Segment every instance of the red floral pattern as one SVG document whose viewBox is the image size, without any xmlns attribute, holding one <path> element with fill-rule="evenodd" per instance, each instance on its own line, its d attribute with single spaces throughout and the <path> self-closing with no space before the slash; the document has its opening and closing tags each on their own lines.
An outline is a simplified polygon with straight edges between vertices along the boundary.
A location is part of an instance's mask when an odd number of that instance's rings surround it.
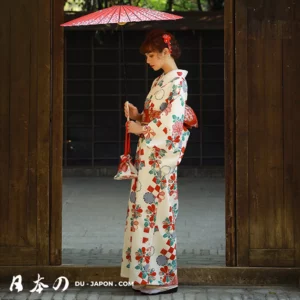
<svg viewBox="0 0 300 300">
<path fill-rule="evenodd" d="M 187 97 L 187 90 L 185 76 L 187 72 L 183 70 L 175 70 L 155 80 L 145 102 L 142 119 L 144 132 L 140 137 L 137 148 L 136 157 L 136 164 L 139 178 L 132 180 L 130 196 L 128 203 L 129 208 L 126 222 L 121 269 L 121 276 L 128 278 L 130 282 L 138 284 L 169 285 L 178 285 L 176 247 L 177 243 L 175 227 L 178 209 L 177 167 L 182 159 L 190 133 L 184 125 L 185 115 L 185 104 Z"/>
</svg>

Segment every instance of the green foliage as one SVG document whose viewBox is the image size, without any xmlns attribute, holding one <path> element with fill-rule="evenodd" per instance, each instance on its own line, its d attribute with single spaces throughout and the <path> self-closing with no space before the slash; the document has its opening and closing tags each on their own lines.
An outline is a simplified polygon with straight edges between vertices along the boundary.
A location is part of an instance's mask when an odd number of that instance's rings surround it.
<svg viewBox="0 0 300 300">
<path fill-rule="evenodd" d="M 67 0 L 64 7 L 64 11 L 82 11 L 83 9 L 84 3 L 85 5 L 85 0 Z"/>
<path fill-rule="evenodd" d="M 111 0 L 66 0 L 64 10 L 67 11 L 90 11 L 102 9 L 108 7 L 122 3 L 136 6 L 145 7 L 161 11 L 197 11 L 201 10 L 203 11 L 216 10 L 223 9 L 224 0 L 129 0 L 125 1 Z"/>
</svg>

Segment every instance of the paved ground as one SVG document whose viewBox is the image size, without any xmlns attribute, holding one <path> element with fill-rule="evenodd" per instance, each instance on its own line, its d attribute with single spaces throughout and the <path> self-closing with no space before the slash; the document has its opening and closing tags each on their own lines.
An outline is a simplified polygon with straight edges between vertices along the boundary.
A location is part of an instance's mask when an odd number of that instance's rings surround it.
<svg viewBox="0 0 300 300">
<path fill-rule="evenodd" d="M 123 233 L 127 200 L 129 193 L 129 181 L 115 181 L 110 178 L 83 178 L 64 178 L 63 226 L 63 264 L 120 265 L 120 252 L 123 241 Z M 225 221 L 224 178 L 179 178 L 179 213 L 177 225 L 178 243 L 178 262 L 180 266 L 195 264 L 206 265 L 225 265 Z M 8 291 L 9 286 L 0 287 L 0 299 L 7 300 L 17 299 L 22 300 L 30 299 L 55 300 L 141 300 L 233 300 L 300 300 L 300 290 L 295 287 L 234 287 L 180 286 L 178 292 L 171 295 L 149 296 L 141 295 L 130 288 L 109 287 L 105 288 L 94 287 L 78 289 L 70 285 L 69 289 L 63 293 L 58 291 L 54 291 L 51 285 L 49 289 L 44 290 L 41 294 L 28 292 L 36 286 L 32 282 L 32 286 L 19 293 Z"/>
<path fill-rule="evenodd" d="M 107 177 L 65 177 L 63 187 L 63 264 L 73 264 L 119 266 L 121 259 L 121 249 L 123 245 L 123 236 L 130 183 L 130 180 L 117 181 Z M 224 178 L 191 178 L 179 177 L 179 212 L 177 224 L 178 248 L 178 265 L 182 267 L 186 265 L 212 265 L 225 266 L 225 187 Z"/>
<path fill-rule="evenodd" d="M 51 289 L 44 291 L 40 294 L 36 292 L 31 293 L 28 291 L 35 286 L 18 293 L 16 292 L 10 292 L 7 288 L 0 290 L 0 299 L 7 300 L 19 299 L 20 300 L 35 300 L 39 299 L 46 300 L 85 300 L 141 300 L 139 299 L 148 300 L 146 299 L 155 300 L 300 300 L 300 290 L 292 287 L 233 287 L 207 287 L 185 286 L 180 287 L 177 293 L 165 295 L 161 295 L 145 296 L 131 290 L 131 288 L 99 288 L 77 289 L 71 288 L 62 293 Z"/>
</svg>

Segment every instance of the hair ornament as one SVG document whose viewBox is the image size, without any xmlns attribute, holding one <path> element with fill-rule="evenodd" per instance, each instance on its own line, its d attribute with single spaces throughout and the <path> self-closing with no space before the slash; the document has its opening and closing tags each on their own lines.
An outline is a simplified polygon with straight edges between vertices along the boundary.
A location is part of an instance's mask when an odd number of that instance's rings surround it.
<svg viewBox="0 0 300 300">
<path fill-rule="evenodd" d="M 170 43 L 171 39 L 171 36 L 169 34 L 165 34 L 162 36 L 164 40 L 164 44 L 165 42 L 168 46 L 168 50 L 169 48 L 170 53 L 172 53 L 171 42 Z"/>
</svg>

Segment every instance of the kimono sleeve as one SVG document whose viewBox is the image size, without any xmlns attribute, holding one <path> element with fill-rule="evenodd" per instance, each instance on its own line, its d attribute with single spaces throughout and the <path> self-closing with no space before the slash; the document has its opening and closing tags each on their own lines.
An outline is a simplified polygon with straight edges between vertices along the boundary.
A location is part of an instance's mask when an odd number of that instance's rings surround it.
<svg viewBox="0 0 300 300">
<path fill-rule="evenodd" d="M 169 95 L 166 101 L 166 107 L 157 118 L 153 119 L 149 124 L 143 126 L 143 132 L 145 140 L 147 146 L 151 148 L 156 148 L 156 150 L 160 150 L 171 151 L 174 153 L 180 152 L 181 139 L 183 131 L 183 125 L 185 109 L 185 103 L 187 96 L 187 87 L 185 79 L 181 77 L 178 77 L 168 84 L 165 88 L 166 95 Z"/>
</svg>

